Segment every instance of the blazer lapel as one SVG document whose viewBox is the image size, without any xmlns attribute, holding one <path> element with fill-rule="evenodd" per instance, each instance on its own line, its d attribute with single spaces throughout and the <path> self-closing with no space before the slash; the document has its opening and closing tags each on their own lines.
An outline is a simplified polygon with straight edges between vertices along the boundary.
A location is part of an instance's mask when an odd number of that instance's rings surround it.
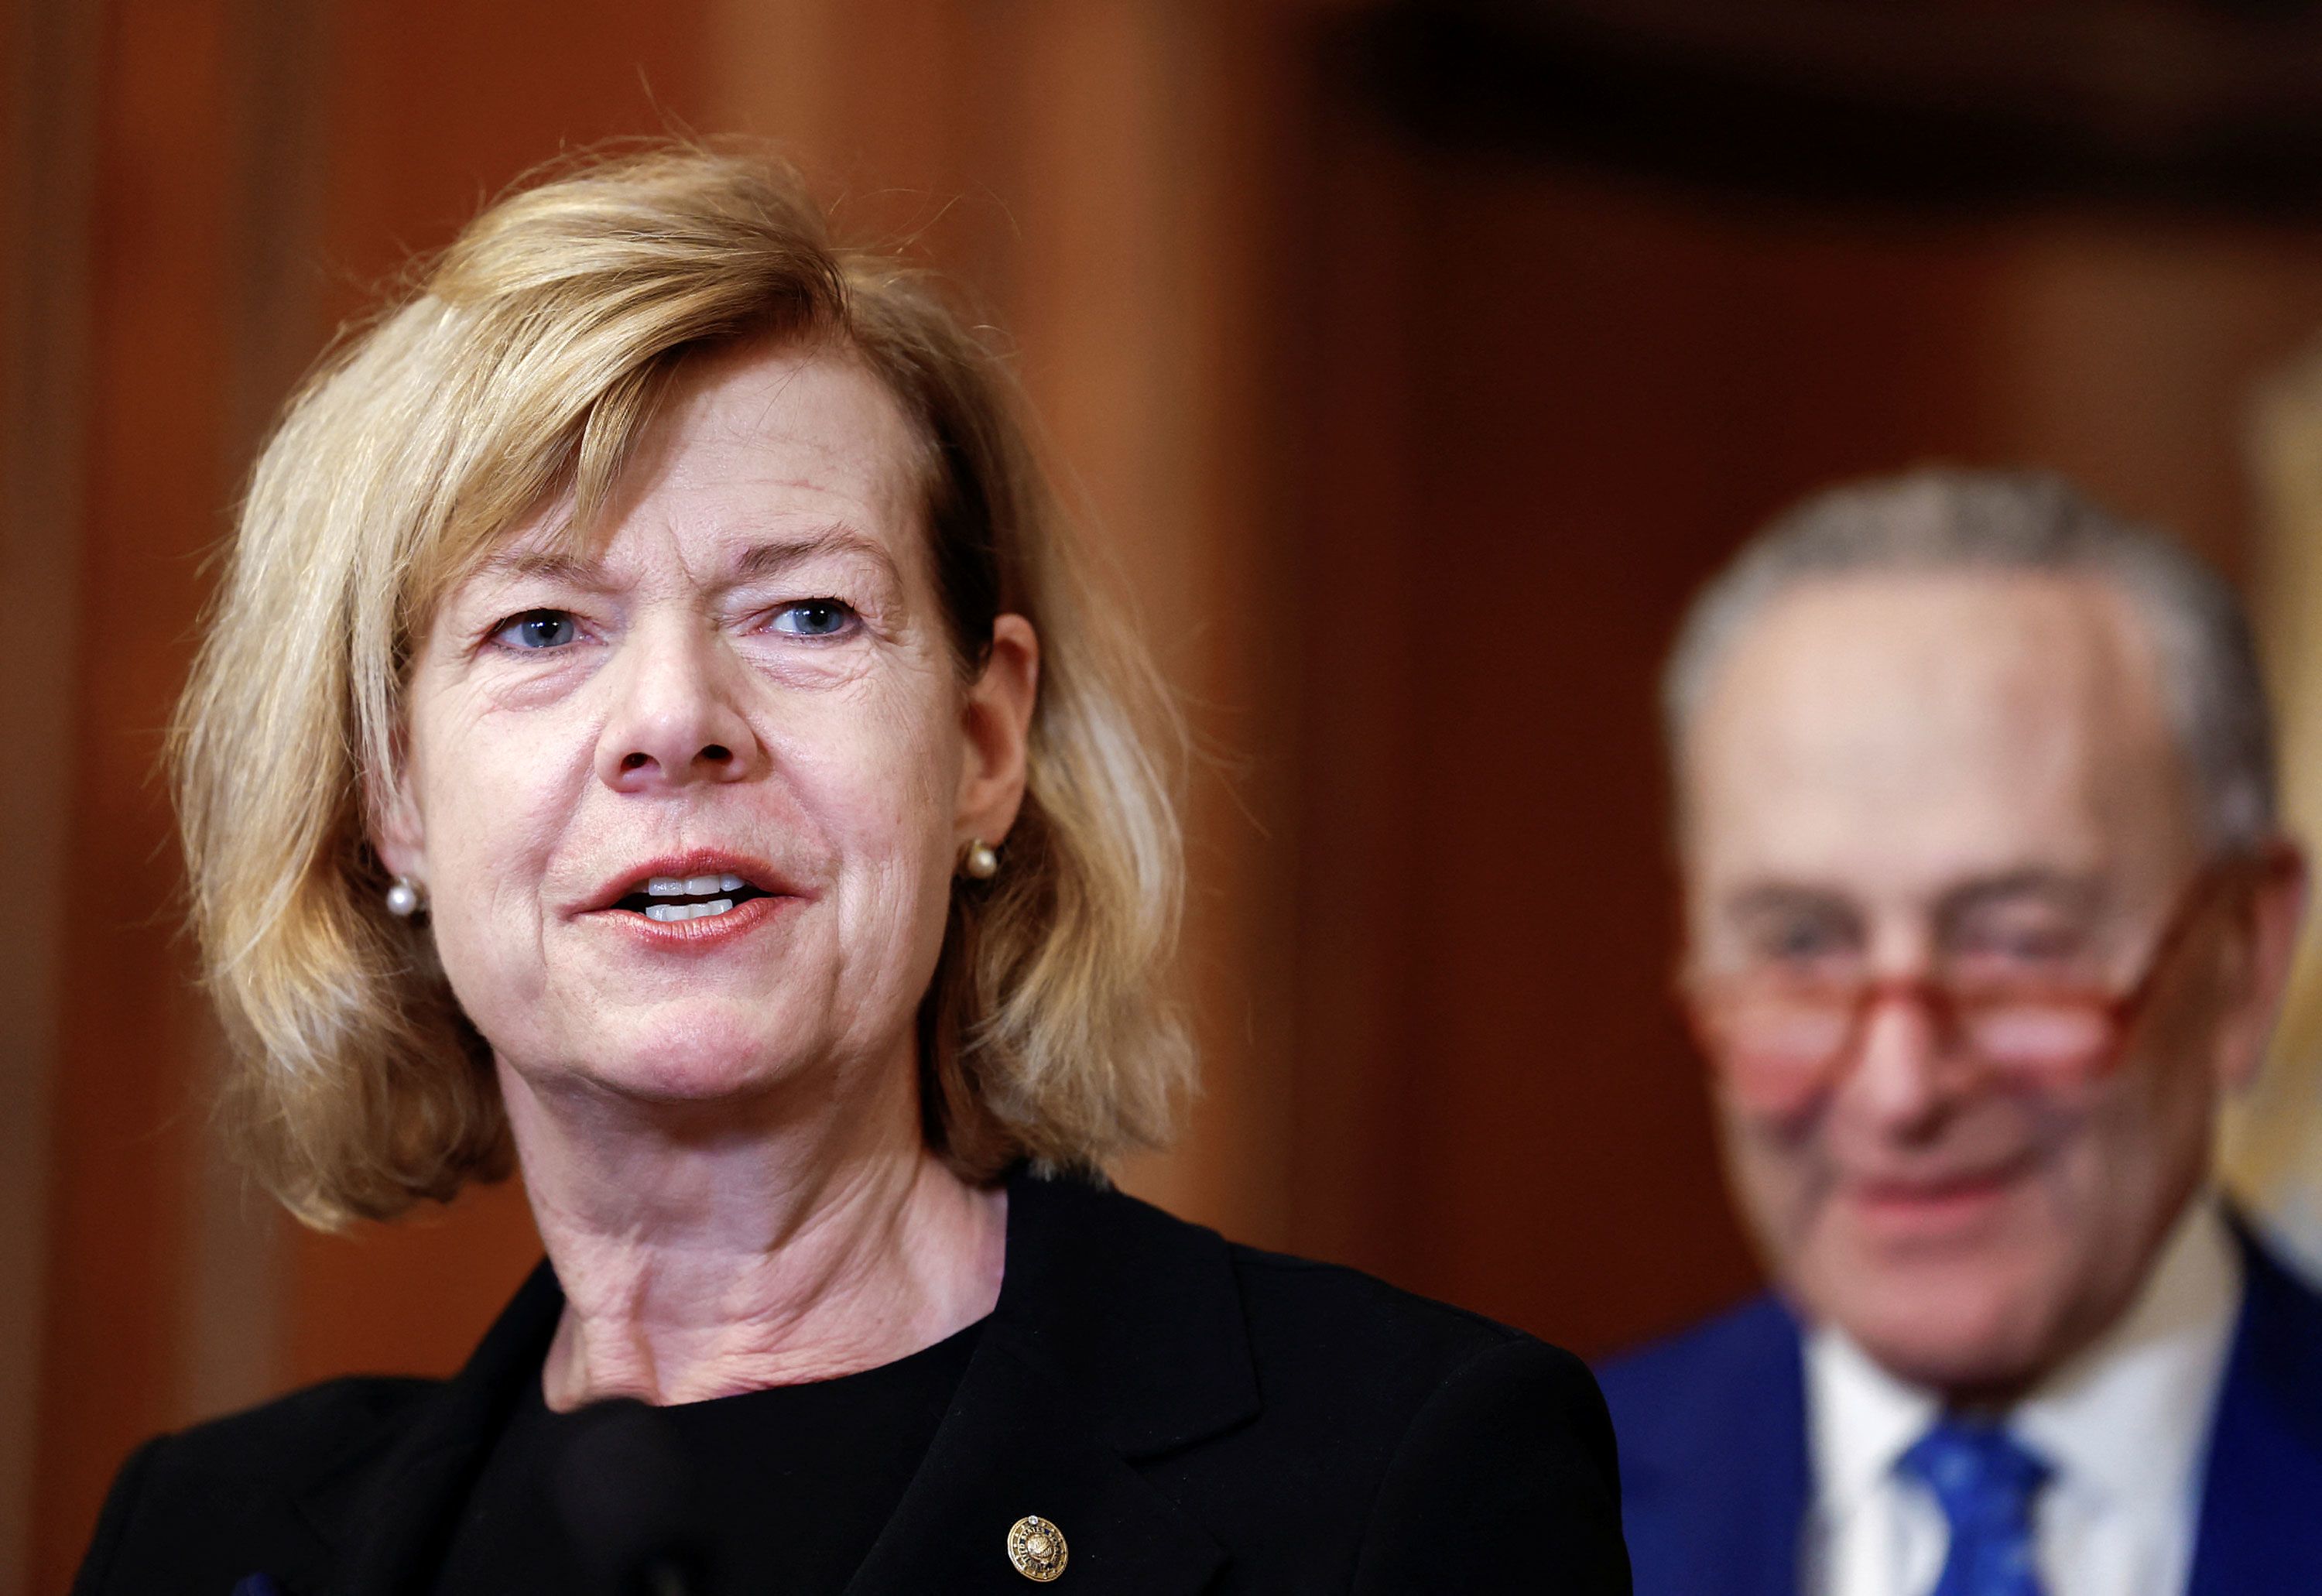
<svg viewBox="0 0 2322 1596">
<path fill-rule="evenodd" d="M 1002 1339 L 980 1346 L 956 1404 L 900 1508 L 848 1589 L 849 1596 L 916 1596 L 929 1591 L 1013 1596 L 1028 1584 L 1009 1558 L 1008 1532 L 1020 1518 L 1036 1515 L 1054 1525 L 1065 1538 L 1071 1587 L 1128 1596 L 1191 1596 L 1207 1585 L 1225 1559 L 1220 1546 L 1181 1513 L 1117 1453 L 1095 1438 L 1097 1426 L 1053 1371 L 1039 1367 Z"/>
<path fill-rule="evenodd" d="M 1007 1272 L 1001 1296 L 946 1419 L 899 1509 L 849 1589 L 849 1596 L 1023 1591 L 1027 1582 L 1008 1556 L 1007 1534 L 1018 1519 L 1037 1514 L 1061 1531 L 1077 1587 L 1128 1596 L 1190 1596 L 1210 1583 L 1226 1561 L 1223 1550 L 1131 1464 L 1243 1422 L 1257 1409 L 1257 1389 L 1229 1254 L 1214 1234 L 1184 1227 L 1120 1195 L 1068 1181 L 1046 1181 L 1019 1174 L 1010 1184 Z"/>
<path fill-rule="evenodd" d="M 2264 1593 L 2322 1591 L 2322 1537 L 2315 1535 L 2314 1518 L 2322 1506 L 2322 1299 L 2297 1281 L 2244 1228 L 2241 1235 L 2246 1273 L 2245 1295 L 2214 1424 L 2189 1596 L 2261 1596 Z"/>
<path fill-rule="evenodd" d="M 544 1261 L 526 1281 L 462 1371 L 443 1387 L 387 1458 L 356 1482 L 319 1482 L 299 1502 L 308 1521 L 341 1551 L 342 1577 L 332 1588 L 344 1596 L 406 1596 L 430 1589 L 458 1514 L 489 1448 L 528 1378 L 537 1378 L 562 1310 L 562 1298 L 550 1266 Z"/>
</svg>

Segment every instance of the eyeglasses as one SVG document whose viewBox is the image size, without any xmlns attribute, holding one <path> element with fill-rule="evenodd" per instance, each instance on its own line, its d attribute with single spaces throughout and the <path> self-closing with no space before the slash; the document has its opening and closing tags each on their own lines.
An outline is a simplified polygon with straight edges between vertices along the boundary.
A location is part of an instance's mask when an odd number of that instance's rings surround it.
<svg viewBox="0 0 2322 1596">
<path fill-rule="evenodd" d="M 1808 974 L 1773 969 L 1685 978 L 1678 991 L 1697 1040 L 1738 1100 L 1769 1112 L 1795 1111 L 1837 1081 L 1858 1055 L 1870 1016 L 1885 1001 L 1912 1002 L 1928 1016 L 1938 1048 L 1984 1072 L 2039 1087 L 2068 1087 L 2097 1080 L 2118 1063 L 2127 1035 L 2189 933 L 2236 872 L 2215 864 L 2197 874 L 2179 898 L 2142 971 L 2125 990 L 2026 975 L 1958 974 L 1881 978 Z"/>
</svg>

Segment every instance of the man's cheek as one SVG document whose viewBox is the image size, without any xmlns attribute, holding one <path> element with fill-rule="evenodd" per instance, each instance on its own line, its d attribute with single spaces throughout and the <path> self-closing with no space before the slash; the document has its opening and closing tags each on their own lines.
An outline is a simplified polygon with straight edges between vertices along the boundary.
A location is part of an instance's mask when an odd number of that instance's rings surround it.
<svg viewBox="0 0 2322 1596">
<path fill-rule="evenodd" d="M 1827 1182 L 1817 1180 L 1813 1146 L 1745 1116 L 1728 1115 L 1726 1135 L 1735 1187 L 1751 1227 L 1774 1268 L 1787 1271 L 1809 1249 L 1828 1244 L 1820 1238 L 1827 1227 Z"/>
</svg>

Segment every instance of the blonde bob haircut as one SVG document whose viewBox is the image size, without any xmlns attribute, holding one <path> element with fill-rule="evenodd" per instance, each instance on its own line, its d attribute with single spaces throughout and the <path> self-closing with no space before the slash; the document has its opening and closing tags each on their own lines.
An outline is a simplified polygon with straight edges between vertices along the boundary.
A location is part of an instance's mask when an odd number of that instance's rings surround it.
<svg viewBox="0 0 2322 1596">
<path fill-rule="evenodd" d="M 662 142 L 569 164 L 492 205 L 378 317 L 347 335 L 295 395 L 257 463 L 176 728 L 174 766 L 199 952 L 233 1047 L 223 1117 L 253 1173 L 300 1218 L 321 1228 L 385 1217 L 508 1172 L 511 1149 L 489 1046 L 455 1004 L 423 922 L 393 917 L 369 836 L 396 774 L 406 673 L 440 600 L 518 522 L 569 504 L 568 536 L 585 545 L 658 403 L 690 355 L 763 338 L 857 360 L 894 394 L 919 435 L 930 563 L 963 680 L 981 670 L 999 613 L 1028 616 L 1043 643 L 1025 801 L 996 880 L 955 882 L 945 943 L 919 1018 L 923 1131 L 928 1145 L 967 1179 L 988 1181 L 1017 1160 L 1083 1167 L 1165 1139 L 1193 1068 L 1190 1044 L 1154 979 L 1175 948 L 1182 852 L 1170 795 L 1177 725 L 1118 610 L 1093 601 L 1032 459 L 1008 373 L 925 280 L 893 254 L 841 249 L 793 171 L 749 150 Z"/>
</svg>

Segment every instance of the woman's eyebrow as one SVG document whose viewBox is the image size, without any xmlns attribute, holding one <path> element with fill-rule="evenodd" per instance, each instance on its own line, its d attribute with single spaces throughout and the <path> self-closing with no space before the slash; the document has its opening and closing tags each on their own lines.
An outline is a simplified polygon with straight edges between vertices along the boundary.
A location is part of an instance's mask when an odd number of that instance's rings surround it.
<svg viewBox="0 0 2322 1596">
<path fill-rule="evenodd" d="M 736 585 L 778 576 L 809 560 L 829 555 L 855 555 L 873 561 L 886 579 L 900 585 L 900 574 L 888 551 L 873 539 L 846 526 L 834 526 L 810 535 L 756 543 L 743 550 L 732 561 L 727 582 Z M 507 580 L 539 579 L 592 588 L 604 586 L 608 577 L 603 561 L 553 550 L 518 549 L 499 551 L 485 558 L 476 568 L 478 577 Z"/>
<path fill-rule="evenodd" d="M 738 583 L 779 576 L 808 560 L 832 554 L 854 555 L 873 561 L 887 581 L 900 586 L 900 574 L 888 551 L 876 541 L 844 525 L 836 525 L 807 537 L 758 543 L 743 551 L 733 562 L 732 580 Z"/>
<path fill-rule="evenodd" d="M 519 549 L 497 552 L 482 560 L 474 570 L 477 577 L 507 579 L 543 579 L 585 586 L 599 583 L 603 576 L 602 561 L 553 550 Z"/>
</svg>

